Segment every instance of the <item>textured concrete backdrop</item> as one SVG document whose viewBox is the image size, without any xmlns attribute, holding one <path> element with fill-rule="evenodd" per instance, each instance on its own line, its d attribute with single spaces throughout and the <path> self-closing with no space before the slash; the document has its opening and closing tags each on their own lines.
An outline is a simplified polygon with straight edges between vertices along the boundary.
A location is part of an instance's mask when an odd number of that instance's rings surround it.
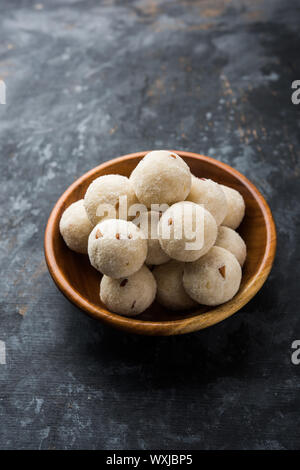
<svg viewBox="0 0 300 470">
<path fill-rule="evenodd" d="M 299 448 L 300 367 L 291 363 L 291 342 L 300 337 L 299 245 L 300 240 L 299 133 L 299 107 L 291 103 L 291 82 L 300 78 L 299 0 L 254 0 L 146 1 L 49 0 L 38 3 L 27 0 L 2 0 L 0 7 L 0 77 L 7 83 L 7 105 L 0 105 L 0 310 L 0 340 L 6 343 L 6 365 L 0 365 L 0 448 L 198 449 L 268 449 Z M 57 198 L 81 174 L 102 162 L 128 152 L 160 148 L 174 148 L 202 153 L 228 163 L 242 172 L 262 191 L 272 208 L 278 229 L 278 250 L 274 269 L 264 288 L 239 314 L 208 330 L 182 337 L 164 338 L 142 338 L 116 332 L 85 316 L 67 301 L 56 288 L 47 271 L 43 253 L 43 237 L 46 221 Z"/>
</svg>

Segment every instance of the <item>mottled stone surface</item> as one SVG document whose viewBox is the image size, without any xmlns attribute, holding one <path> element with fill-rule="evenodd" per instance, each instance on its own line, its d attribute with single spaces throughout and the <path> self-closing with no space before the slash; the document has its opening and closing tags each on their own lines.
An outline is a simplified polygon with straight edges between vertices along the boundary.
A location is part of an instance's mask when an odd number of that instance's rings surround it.
<svg viewBox="0 0 300 470">
<path fill-rule="evenodd" d="M 51 0 L 36 4 L 30 1 L 2 0 L 0 8 L 0 76 L 7 84 L 7 105 L 0 105 L 0 302 L 0 340 L 6 343 L 6 365 L 0 363 L 0 448 L 6 448 L 198 449 L 299 449 L 300 366 L 291 364 L 291 342 L 300 337 L 299 245 L 300 240 L 299 129 L 300 106 L 291 103 L 291 82 L 300 78 L 299 0 L 145 1 Z M 43 253 L 43 235 L 48 216 L 57 198 L 82 173 L 102 162 L 125 153 L 156 148 L 171 148 L 194 151 L 215 157 L 237 168 L 253 181 L 266 197 L 273 211 L 278 230 L 278 253 L 272 274 L 263 289 L 239 314 L 208 330 L 182 337 L 164 338 L 142 338 L 116 332 L 85 316 L 67 301 L 56 288 L 46 269 Z"/>
</svg>

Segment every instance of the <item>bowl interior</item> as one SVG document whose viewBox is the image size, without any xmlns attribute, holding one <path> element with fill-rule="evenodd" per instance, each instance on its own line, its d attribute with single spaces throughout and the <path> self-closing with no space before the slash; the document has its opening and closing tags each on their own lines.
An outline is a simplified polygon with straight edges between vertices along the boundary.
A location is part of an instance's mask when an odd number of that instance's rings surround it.
<svg viewBox="0 0 300 470">
<path fill-rule="evenodd" d="M 244 219 L 238 230 L 245 241 L 247 246 L 247 257 L 243 270 L 243 277 L 239 292 L 232 300 L 216 308 L 212 308 L 201 306 L 193 310 L 182 312 L 168 311 L 156 302 L 146 311 L 135 318 L 128 318 L 109 312 L 101 302 L 99 296 L 99 286 L 101 275 L 90 264 L 87 256 L 78 254 L 68 249 L 59 233 L 59 220 L 64 210 L 72 203 L 84 197 L 87 188 L 93 179 L 101 175 L 115 173 L 128 176 L 145 153 L 137 154 L 113 160 L 98 167 L 84 175 L 71 186 L 62 196 L 56 205 L 50 217 L 46 232 L 45 241 L 46 260 L 50 271 L 55 281 L 64 294 L 77 305 L 88 313 L 116 326 L 122 328 L 140 333 L 159 334 L 170 334 L 186 332 L 202 328 L 218 322 L 235 312 L 253 296 L 265 280 L 271 267 L 275 251 L 275 228 L 269 208 L 260 194 L 252 184 L 243 176 L 228 166 L 209 158 L 183 152 L 178 152 L 184 159 L 194 175 L 211 179 L 236 189 L 243 195 L 246 205 L 246 211 Z M 272 239 L 274 245 L 271 250 Z M 152 328 L 147 328 L 148 323 Z"/>
</svg>

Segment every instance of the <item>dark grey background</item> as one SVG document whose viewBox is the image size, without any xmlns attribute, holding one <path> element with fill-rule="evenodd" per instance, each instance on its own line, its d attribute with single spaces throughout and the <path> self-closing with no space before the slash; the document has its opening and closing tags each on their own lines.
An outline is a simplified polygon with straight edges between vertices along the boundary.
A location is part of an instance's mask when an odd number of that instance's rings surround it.
<svg viewBox="0 0 300 470">
<path fill-rule="evenodd" d="M 76 449 L 80 448 L 123 449 L 299 449 L 300 368 L 291 363 L 291 341 L 300 338 L 299 243 L 300 192 L 299 107 L 291 103 L 291 82 L 300 78 L 299 1 L 259 0 L 145 1 L 51 0 L 38 2 L 7 0 L 0 3 L 0 77 L 7 83 L 7 105 L 0 105 L 0 173 L 1 179 L 0 230 L 0 340 L 7 342 L 7 364 L 0 367 L 0 447 L 6 449 Z M 270 277 L 262 290 L 242 311 L 226 321 L 205 331 L 180 337 L 166 338 L 134 337 L 105 327 L 82 314 L 61 295 L 48 274 L 43 255 L 43 237 L 46 221 L 57 198 L 80 175 L 101 162 L 129 152 L 161 148 L 171 148 L 194 151 L 212 156 L 240 170 L 261 190 L 272 208 L 278 229 L 278 248 L 276 262 Z"/>
</svg>

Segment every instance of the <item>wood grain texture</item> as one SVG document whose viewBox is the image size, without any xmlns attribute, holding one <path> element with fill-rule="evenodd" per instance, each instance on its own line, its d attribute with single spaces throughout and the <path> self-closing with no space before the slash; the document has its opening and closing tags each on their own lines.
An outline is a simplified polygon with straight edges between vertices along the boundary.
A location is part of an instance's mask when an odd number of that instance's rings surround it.
<svg viewBox="0 0 300 470">
<path fill-rule="evenodd" d="M 57 202 L 50 215 L 46 229 L 44 244 L 46 261 L 52 277 L 59 288 L 67 298 L 85 312 L 98 319 L 119 329 L 139 334 L 154 335 L 173 335 L 187 333 L 206 328 L 219 322 L 232 315 L 244 306 L 260 289 L 269 275 L 275 255 L 276 247 L 276 229 L 270 209 L 262 195 L 248 179 L 236 170 L 225 164 L 214 159 L 193 153 L 176 151 L 189 165 L 193 174 L 199 177 L 210 178 L 218 182 L 235 188 L 243 195 L 246 205 L 246 212 L 245 217 L 238 231 L 246 242 L 247 248 L 247 257 L 243 270 L 243 276 L 240 289 L 236 296 L 228 302 L 215 308 L 200 306 L 192 311 L 175 313 L 164 308 L 156 302 L 142 314 L 135 318 L 127 318 L 108 311 L 99 298 L 99 286 L 101 275 L 90 264 L 87 256 L 80 255 L 68 249 L 59 233 L 59 221 L 63 212 L 70 204 L 83 197 L 87 188 L 93 179 L 102 175 L 115 173 L 128 176 L 140 160 L 148 152 L 139 152 L 108 161 L 85 174 L 71 185 L 63 194 Z"/>
</svg>

